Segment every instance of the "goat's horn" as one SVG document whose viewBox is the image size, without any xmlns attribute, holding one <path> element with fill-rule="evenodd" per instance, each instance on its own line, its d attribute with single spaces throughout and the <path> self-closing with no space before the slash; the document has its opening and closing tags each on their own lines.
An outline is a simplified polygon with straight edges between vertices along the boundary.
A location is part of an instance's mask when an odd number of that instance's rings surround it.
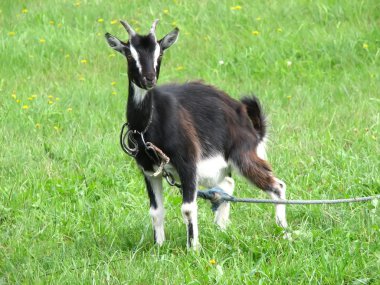
<svg viewBox="0 0 380 285">
<path fill-rule="evenodd" d="M 159 19 L 156 19 L 153 23 L 150 30 L 150 34 L 156 35 L 155 34 L 156 27 L 159 21 Z"/>
<path fill-rule="evenodd" d="M 124 27 L 127 31 L 128 33 L 131 37 L 136 35 L 136 33 L 130 25 L 126 22 L 122 20 L 120 20 L 120 22 Z"/>
</svg>

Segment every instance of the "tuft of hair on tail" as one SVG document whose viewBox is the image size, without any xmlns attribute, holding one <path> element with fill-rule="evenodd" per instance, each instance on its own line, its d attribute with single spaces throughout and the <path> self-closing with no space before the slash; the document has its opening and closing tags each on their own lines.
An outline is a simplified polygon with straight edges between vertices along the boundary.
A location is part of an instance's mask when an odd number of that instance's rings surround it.
<svg viewBox="0 0 380 285">
<path fill-rule="evenodd" d="M 246 106 L 248 115 L 253 124 L 254 129 L 258 132 L 261 142 L 266 137 L 267 129 L 267 121 L 259 100 L 257 97 L 252 95 L 252 96 L 242 97 L 241 102 Z"/>
</svg>

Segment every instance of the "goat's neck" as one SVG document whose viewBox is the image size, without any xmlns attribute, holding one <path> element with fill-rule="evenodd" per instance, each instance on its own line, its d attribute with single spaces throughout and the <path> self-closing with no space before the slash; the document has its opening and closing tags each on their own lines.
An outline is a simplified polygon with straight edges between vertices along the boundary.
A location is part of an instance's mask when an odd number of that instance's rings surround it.
<svg viewBox="0 0 380 285">
<path fill-rule="evenodd" d="M 134 82 L 129 81 L 129 91 L 127 107 L 127 120 L 131 129 L 136 130 L 141 132 L 146 128 L 149 123 L 151 117 L 152 107 L 152 97 L 147 90 L 142 89 L 133 83 Z"/>
</svg>

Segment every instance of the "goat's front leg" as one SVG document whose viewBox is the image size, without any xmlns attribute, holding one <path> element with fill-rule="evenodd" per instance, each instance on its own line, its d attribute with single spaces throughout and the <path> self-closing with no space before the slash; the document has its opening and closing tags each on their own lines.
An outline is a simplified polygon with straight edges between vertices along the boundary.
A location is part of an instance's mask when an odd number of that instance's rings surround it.
<svg viewBox="0 0 380 285">
<path fill-rule="evenodd" d="M 152 220 L 154 235 L 154 242 L 158 244 L 158 245 L 162 245 L 165 239 L 164 226 L 164 216 L 165 214 L 163 202 L 164 202 L 163 195 L 162 180 L 162 176 L 155 177 L 145 174 L 145 180 L 150 201 L 150 213 Z"/>
<path fill-rule="evenodd" d="M 197 211 L 197 205 L 196 200 L 197 196 L 197 192 L 196 173 L 181 173 L 180 175 L 182 187 L 183 203 L 181 209 L 184 221 L 187 226 L 187 247 L 189 248 L 198 249 L 199 244 L 198 239 L 198 234 Z"/>
</svg>

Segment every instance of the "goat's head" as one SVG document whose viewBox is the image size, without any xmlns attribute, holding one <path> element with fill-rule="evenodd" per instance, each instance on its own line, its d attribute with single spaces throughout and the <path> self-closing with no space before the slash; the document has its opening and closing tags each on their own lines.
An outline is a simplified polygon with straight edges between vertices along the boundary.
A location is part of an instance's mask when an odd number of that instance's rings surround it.
<svg viewBox="0 0 380 285">
<path fill-rule="evenodd" d="M 120 21 L 129 34 L 129 40 L 125 43 L 109 33 L 104 34 L 109 45 L 115 50 L 123 54 L 127 58 L 128 66 L 128 75 L 130 80 L 139 87 L 147 90 L 154 87 L 156 85 L 159 74 L 162 56 L 164 51 L 177 41 L 179 30 L 177 27 L 175 29 L 161 39 L 157 41 L 155 31 L 158 20 L 155 20 L 152 25 L 149 34 L 145 35 L 138 35 L 126 21 Z"/>
</svg>

